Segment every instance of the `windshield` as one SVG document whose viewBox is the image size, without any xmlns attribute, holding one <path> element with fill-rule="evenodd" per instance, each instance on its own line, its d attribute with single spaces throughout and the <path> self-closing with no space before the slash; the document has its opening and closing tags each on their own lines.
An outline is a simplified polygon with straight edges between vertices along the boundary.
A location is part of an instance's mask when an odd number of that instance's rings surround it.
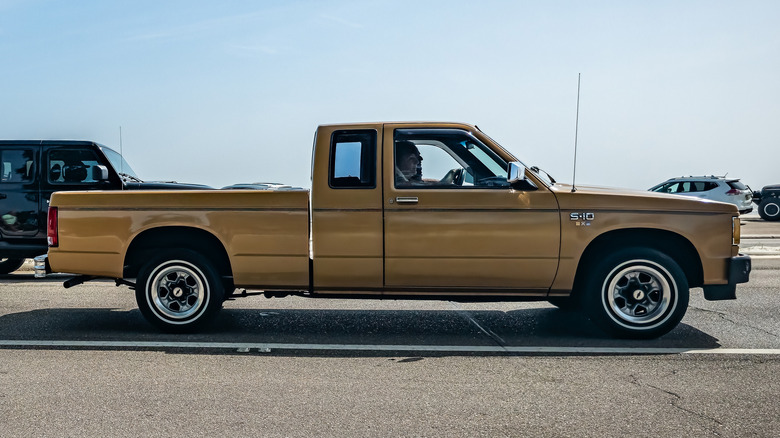
<svg viewBox="0 0 780 438">
<path fill-rule="evenodd" d="M 498 147 L 508 154 L 513 157 L 514 161 L 518 162 L 522 167 L 524 167 L 533 173 L 546 184 L 549 186 L 553 185 L 556 183 L 555 179 L 544 170 L 536 166 L 528 167 L 521 161 L 514 157 L 510 152 L 489 136 L 485 132 L 481 130 L 477 127 L 478 130 Z"/>
<path fill-rule="evenodd" d="M 116 152 L 108 147 L 102 146 L 101 149 L 109 160 L 111 164 L 117 173 L 122 173 L 130 176 L 136 179 L 140 180 L 140 179 L 128 163 L 124 159 L 121 155 Z"/>
</svg>

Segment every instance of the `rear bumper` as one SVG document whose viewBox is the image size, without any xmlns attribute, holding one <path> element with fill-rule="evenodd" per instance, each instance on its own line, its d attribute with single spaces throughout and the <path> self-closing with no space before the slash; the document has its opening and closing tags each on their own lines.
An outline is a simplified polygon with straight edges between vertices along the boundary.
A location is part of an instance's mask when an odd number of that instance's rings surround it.
<svg viewBox="0 0 780 438">
<path fill-rule="evenodd" d="M 728 284 L 722 285 L 708 285 L 703 286 L 705 300 L 724 300 L 736 298 L 736 285 L 740 283 L 745 283 L 749 281 L 749 275 L 752 268 L 752 264 L 750 256 L 741 254 L 731 258 L 729 262 Z"/>
<path fill-rule="evenodd" d="M 48 256 L 45 254 L 34 258 L 34 264 L 35 278 L 45 278 L 47 275 L 52 273 L 52 271 L 48 261 Z"/>
</svg>

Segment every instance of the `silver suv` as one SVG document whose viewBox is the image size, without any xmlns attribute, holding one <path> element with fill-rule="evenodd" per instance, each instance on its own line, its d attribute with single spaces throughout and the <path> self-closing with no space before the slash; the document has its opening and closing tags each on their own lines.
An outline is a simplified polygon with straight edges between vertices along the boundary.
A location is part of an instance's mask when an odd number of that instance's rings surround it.
<svg viewBox="0 0 780 438">
<path fill-rule="evenodd" d="M 730 203 L 736 205 L 740 214 L 745 214 L 753 211 L 753 194 L 749 187 L 742 183 L 737 179 L 728 179 L 724 177 L 714 176 L 691 176 L 685 177 L 672 178 L 649 189 L 649 191 L 691 196 L 723 202 Z"/>
</svg>

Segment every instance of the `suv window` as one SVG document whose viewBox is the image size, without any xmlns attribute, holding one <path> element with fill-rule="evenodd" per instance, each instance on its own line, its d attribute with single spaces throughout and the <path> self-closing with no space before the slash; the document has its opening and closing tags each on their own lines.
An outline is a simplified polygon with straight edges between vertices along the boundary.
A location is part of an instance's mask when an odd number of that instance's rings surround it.
<svg viewBox="0 0 780 438">
<path fill-rule="evenodd" d="M 459 129 L 399 129 L 394 132 L 394 150 L 395 188 L 480 188 L 509 187 L 507 180 L 507 163 L 470 133 Z"/>
<path fill-rule="evenodd" d="M 94 151 L 87 149 L 51 149 L 48 154 L 47 177 L 48 182 L 54 184 L 94 183 L 98 181 L 93 178 L 94 168 L 99 165 L 98 157 Z"/>
<path fill-rule="evenodd" d="M 331 139 L 329 183 L 332 188 L 376 188 L 376 144 L 377 132 L 373 130 L 355 131 L 335 131 Z"/>
<path fill-rule="evenodd" d="M 34 151 L 31 149 L 4 149 L 0 151 L 0 183 L 24 183 L 33 182 L 35 178 L 35 170 Z"/>
<path fill-rule="evenodd" d="M 739 181 L 728 181 L 727 183 L 731 189 L 742 190 L 747 190 L 747 188 L 744 184 Z"/>
<path fill-rule="evenodd" d="M 703 192 L 715 189 L 719 186 L 717 182 L 703 181 L 675 181 L 673 182 L 666 183 L 652 190 L 653 192 L 670 193 L 680 193 Z"/>
<path fill-rule="evenodd" d="M 703 190 L 700 191 L 709 191 L 717 188 L 718 186 L 719 188 L 719 184 L 715 182 L 706 182 L 705 181 Z"/>
<path fill-rule="evenodd" d="M 664 193 L 680 193 L 685 191 L 685 188 L 681 182 L 672 182 L 662 185 L 653 191 Z"/>
</svg>

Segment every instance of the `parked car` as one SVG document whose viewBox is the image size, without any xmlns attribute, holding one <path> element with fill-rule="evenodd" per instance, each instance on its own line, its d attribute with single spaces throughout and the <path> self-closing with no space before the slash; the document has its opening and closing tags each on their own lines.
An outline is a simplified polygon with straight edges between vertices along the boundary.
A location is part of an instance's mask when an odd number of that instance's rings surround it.
<svg viewBox="0 0 780 438">
<path fill-rule="evenodd" d="M 56 140 L 0 140 L 0 274 L 7 274 L 19 268 L 26 259 L 47 253 L 46 223 L 48 203 L 53 192 L 60 191 L 150 189 L 207 189 L 207 186 L 156 182 L 144 182 L 139 179 L 131 167 L 118 153 L 107 147 L 90 141 Z"/>
<path fill-rule="evenodd" d="M 304 188 L 287 185 L 279 183 L 263 182 L 255 182 L 253 183 L 242 183 L 230 185 L 222 188 L 222 190 L 255 190 L 278 191 L 296 191 L 305 190 Z"/>
<path fill-rule="evenodd" d="M 780 184 L 776 185 L 771 185 L 763 187 L 760 191 L 753 192 L 753 202 L 758 205 L 758 213 L 764 220 L 771 221 L 775 221 L 780 220 Z"/>
<path fill-rule="evenodd" d="M 753 193 L 748 186 L 742 183 L 739 179 L 727 178 L 723 176 L 690 176 L 684 177 L 672 178 L 649 189 L 649 191 L 661 193 L 666 193 L 690 196 L 733 204 L 737 206 L 740 214 L 745 214 L 752 211 Z"/>
</svg>

